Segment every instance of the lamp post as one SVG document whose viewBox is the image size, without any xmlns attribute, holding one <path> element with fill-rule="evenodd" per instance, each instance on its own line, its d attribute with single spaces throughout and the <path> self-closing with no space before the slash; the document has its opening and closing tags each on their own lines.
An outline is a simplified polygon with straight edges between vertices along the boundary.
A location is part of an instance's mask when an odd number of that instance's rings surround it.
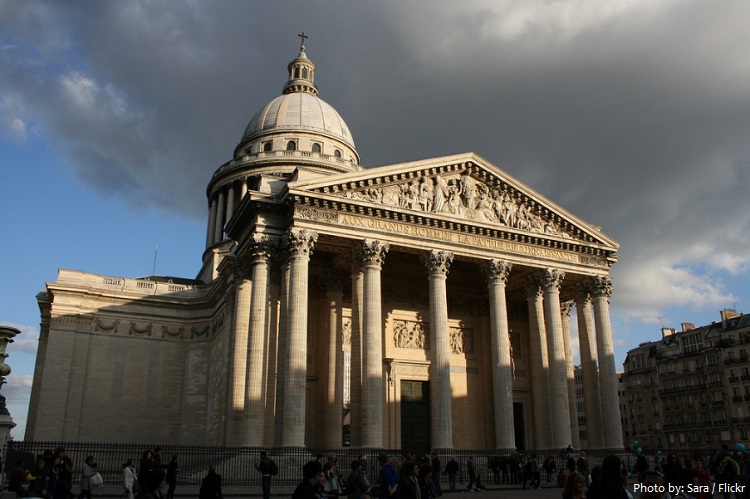
<svg viewBox="0 0 750 499">
<path fill-rule="evenodd" d="M 7 344 L 14 342 L 13 338 L 21 331 L 9 326 L 0 325 L 0 390 L 6 382 L 4 378 L 11 373 L 11 367 L 4 362 L 8 356 L 6 352 Z M 13 421 L 6 406 L 6 398 L 0 394 L 0 453 L 2 453 L 2 458 L 4 462 L 6 448 L 10 432 L 16 425 Z"/>
</svg>

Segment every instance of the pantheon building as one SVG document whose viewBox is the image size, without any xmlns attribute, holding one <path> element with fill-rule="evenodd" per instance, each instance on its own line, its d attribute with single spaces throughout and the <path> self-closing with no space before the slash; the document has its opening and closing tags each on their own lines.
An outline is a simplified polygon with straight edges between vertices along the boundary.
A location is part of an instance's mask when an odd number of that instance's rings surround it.
<svg viewBox="0 0 750 499">
<path fill-rule="evenodd" d="M 373 449 L 559 449 L 579 443 L 571 335 L 571 309 L 575 307 L 585 394 L 586 440 L 592 449 L 623 449 L 609 306 L 613 285 L 608 271 L 617 258 L 617 242 L 473 152 L 369 168 L 362 167 L 350 130 L 336 110 L 318 96 L 315 67 L 302 45 L 299 55 L 290 62 L 283 92 L 254 114 L 230 160 L 216 169 L 207 186 L 207 231 L 202 266 L 194 279 L 158 276 L 129 278 L 62 269 L 37 297 L 41 311 L 41 332 L 25 440 L 328 448 L 342 447 L 345 413 L 352 446 Z"/>
</svg>

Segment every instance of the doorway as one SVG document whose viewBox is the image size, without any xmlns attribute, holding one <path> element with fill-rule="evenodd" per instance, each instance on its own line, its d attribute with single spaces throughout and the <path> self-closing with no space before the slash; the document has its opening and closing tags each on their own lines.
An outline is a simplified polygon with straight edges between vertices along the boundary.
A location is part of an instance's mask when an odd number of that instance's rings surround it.
<svg viewBox="0 0 750 499">
<path fill-rule="evenodd" d="M 421 381 L 401 380 L 401 452 L 414 452 L 416 456 L 422 456 L 431 450 L 430 439 L 430 417 L 429 394 L 429 382 Z"/>
</svg>

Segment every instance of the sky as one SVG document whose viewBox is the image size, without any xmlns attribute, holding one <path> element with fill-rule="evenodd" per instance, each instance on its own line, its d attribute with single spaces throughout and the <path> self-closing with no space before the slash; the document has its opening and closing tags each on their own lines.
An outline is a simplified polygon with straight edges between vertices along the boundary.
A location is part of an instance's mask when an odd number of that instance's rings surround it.
<svg viewBox="0 0 750 499">
<path fill-rule="evenodd" d="M 280 94 L 287 77 L 286 64 L 299 53 L 299 33 L 306 32 L 306 53 L 315 64 L 320 97 L 334 107 L 349 125 L 364 166 L 370 167 L 472 151 L 620 242 L 619 260 L 611 269 L 615 290 L 610 303 L 618 369 L 630 348 L 661 337 L 661 326 L 680 328 L 680 323 L 711 324 L 725 307 L 750 312 L 750 29 L 750 3 L 745 1 L 595 0 L 432 0 L 365 2 L 333 1 L 82 1 L 0 0 L 0 186 L 4 208 L 0 223 L 0 323 L 22 330 L 8 350 L 11 372 L 2 391 L 15 422 L 14 438 L 23 439 L 39 329 L 39 311 L 35 297 L 62 267 L 113 276 L 136 277 L 153 273 L 194 278 L 200 268 L 207 216 L 206 186 L 213 172 L 230 158 L 252 114 Z"/>
</svg>

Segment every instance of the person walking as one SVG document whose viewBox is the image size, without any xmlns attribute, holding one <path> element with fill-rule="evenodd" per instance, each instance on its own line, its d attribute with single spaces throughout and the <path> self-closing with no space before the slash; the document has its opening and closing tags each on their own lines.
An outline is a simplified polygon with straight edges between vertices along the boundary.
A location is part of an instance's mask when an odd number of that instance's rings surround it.
<svg viewBox="0 0 750 499">
<path fill-rule="evenodd" d="M 459 470 L 459 465 L 457 461 L 452 457 L 446 465 L 445 472 L 448 476 L 449 482 L 449 488 L 450 492 L 456 492 L 456 485 L 457 477 Z"/>
<path fill-rule="evenodd" d="M 260 456 L 260 461 L 254 466 L 261 474 L 261 484 L 263 499 L 270 499 L 270 493 L 271 481 L 273 462 L 268 456 L 266 451 L 261 451 Z"/>
<path fill-rule="evenodd" d="M 125 493 L 129 499 L 133 499 L 138 492 L 138 482 L 135 470 L 135 459 L 129 458 L 123 466 L 123 485 Z"/>
<path fill-rule="evenodd" d="M 171 459 L 167 467 L 166 478 L 166 483 L 168 484 L 167 499 L 174 499 L 174 493 L 176 488 L 177 474 L 180 471 L 178 462 L 179 458 L 178 454 L 174 454 Z"/>
<path fill-rule="evenodd" d="M 83 466 L 81 478 L 81 491 L 77 499 L 81 499 L 85 497 L 90 498 L 92 497 L 91 491 L 92 487 L 91 482 L 91 478 L 97 473 L 96 470 L 97 465 L 94 456 L 87 456 Z"/>
<path fill-rule="evenodd" d="M 215 472 L 214 466 L 210 466 L 207 476 L 203 478 L 199 492 L 199 499 L 223 499 L 223 496 L 221 484 L 221 476 Z"/>
</svg>

